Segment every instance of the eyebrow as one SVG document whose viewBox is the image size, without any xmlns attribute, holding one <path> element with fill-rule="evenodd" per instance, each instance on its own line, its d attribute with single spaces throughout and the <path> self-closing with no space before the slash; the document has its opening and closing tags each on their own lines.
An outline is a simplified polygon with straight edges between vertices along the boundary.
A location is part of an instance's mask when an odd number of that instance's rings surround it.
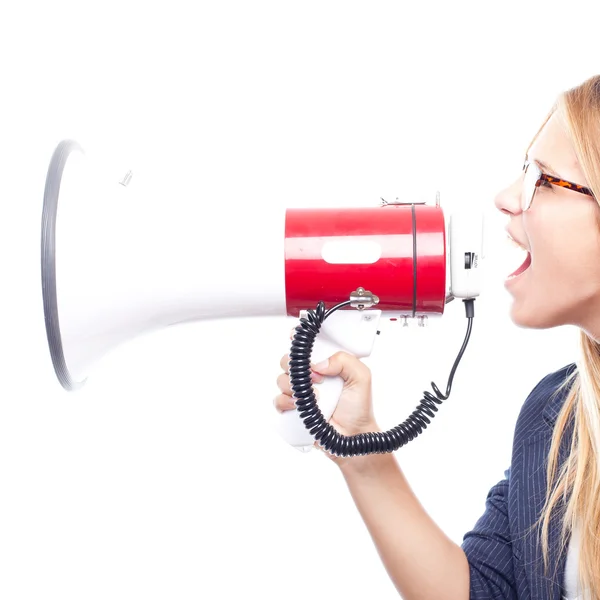
<svg viewBox="0 0 600 600">
<path fill-rule="evenodd" d="M 553 167 L 552 167 L 548 165 L 542 161 L 537 159 L 533 159 L 533 162 L 537 163 L 542 170 L 547 173 L 559 179 L 563 179 L 562 178 Z"/>
<path fill-rule="evenodd" d="M 541 168 L 549 174 L 553 175 L 558 178 L 561 179 L 560 175 L 550 166 L 539 160 L 535 160 Z"/>
</svg>

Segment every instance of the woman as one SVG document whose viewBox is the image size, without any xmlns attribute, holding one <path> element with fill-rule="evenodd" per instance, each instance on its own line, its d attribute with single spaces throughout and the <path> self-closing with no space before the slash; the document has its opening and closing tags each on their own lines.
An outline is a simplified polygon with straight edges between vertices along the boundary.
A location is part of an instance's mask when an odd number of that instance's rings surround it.
<svg viewBox="0 0 600 600">
<path fill-rule="evenodd" d="M 487 495 L 485 511 L 459 547 L 447 537 L 429 517 L 410 488 L 393 454 L 341 458 L 328 455 L 339 467 L 388 572 L 404 600 L 429 598 L 437 600 L 502 598 L 545 599 L 600 598 L 600 342 L 600 154 L 600 75 L 562 94 L 527 150 L 523 174 L 496 198 L 496 207 L 511 218 L 507 230 L 512 238 L 529 252 L 525 270 L 505 283 L 513 298 L 511 318 L 519 327 L 548 328 L 569 324 L 580 327 L 581 360 L 543 378 L 527 397 L 515 427 L 511 467 Z M 342 375 L 346 385 L 330 424 L 346 435 L 379 430 L 372 410 L 370 369 L 356 358 L 341 352 L 313 368 L 313 379 L 317 384 L 326 376 Z M 274 400 L 278 411 L 294 409 L 285 355 L 280 362 L 285 372 L 277 378 L 281 394 Z"/>
</svg>

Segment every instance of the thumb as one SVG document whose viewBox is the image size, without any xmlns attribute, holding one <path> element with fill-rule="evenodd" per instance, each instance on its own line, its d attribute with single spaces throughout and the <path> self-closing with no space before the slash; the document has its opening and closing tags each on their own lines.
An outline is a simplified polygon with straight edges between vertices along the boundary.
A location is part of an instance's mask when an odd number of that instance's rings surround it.
<svg viewBox="0 0 600 600">
<path fill-rule="evenodd" d="M 346 383 L 355 381 L 364 380 L 370 376 L 370 371 L 367 366 L 363 363 L 355 356 L 343 351 L 339 351 L 323 361 L 316 364 L 311 365 L 312 370 L 323 375 L 334 376 L 340 376 Z"/>
</svg>

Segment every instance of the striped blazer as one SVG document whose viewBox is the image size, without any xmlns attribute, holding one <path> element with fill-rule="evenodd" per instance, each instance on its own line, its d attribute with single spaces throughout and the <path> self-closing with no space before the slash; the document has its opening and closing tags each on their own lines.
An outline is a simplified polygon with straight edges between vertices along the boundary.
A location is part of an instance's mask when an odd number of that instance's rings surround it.
<svg viewBox="0 0 600 600">
<path fill-rule="evenodd" d="M 468 559 L 470 570 L 470 600 L 502 599 L 537 600 L 560 600 L 563 590 L 563 576 L 566 560 L 566 550 L 559 549 L 562 504 L 554 511 L 549 528 L 549 574 L 545 577 L 541 547 L 538 543 L 537 528 L 532 531 L 532 526 L 539 517 L 545 500 L 546 484 L 546 467 L 553 426 L 569 390 L 554 393 L 567 376 L 577 367 L 571 364 L 542 379 L 529 394 L 522 407 L 515 426 L 510 467 L 504 473 L 504 478 L 490 489 L 486 499 L 484 513 L 463 539 L 462 547 Z M 572 422 L 565 433 L 560 446 L 560 462 L 564 461 L 572 435 Z"/>
</svg>

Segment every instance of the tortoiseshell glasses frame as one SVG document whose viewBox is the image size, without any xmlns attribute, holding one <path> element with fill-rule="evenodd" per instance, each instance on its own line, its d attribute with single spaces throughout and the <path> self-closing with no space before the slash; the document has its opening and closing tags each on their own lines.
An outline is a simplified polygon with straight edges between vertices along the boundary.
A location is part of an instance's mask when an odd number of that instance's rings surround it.
<svg viewBox="0 0 600 600">
<path fill-rule="evenodd" d="M 589 196 L 594 197 L 593 192 L 588 188 L 578 184 L 571 182 L 543 173 L 540 168 L 536 163 L 530 161 L 526 158 L 523 166 L 524 178 L 522 194 L 522 211 L 524 212 L 530 208 L 537 189 L 544 183 L 572 190 Z"/>
</svg>

